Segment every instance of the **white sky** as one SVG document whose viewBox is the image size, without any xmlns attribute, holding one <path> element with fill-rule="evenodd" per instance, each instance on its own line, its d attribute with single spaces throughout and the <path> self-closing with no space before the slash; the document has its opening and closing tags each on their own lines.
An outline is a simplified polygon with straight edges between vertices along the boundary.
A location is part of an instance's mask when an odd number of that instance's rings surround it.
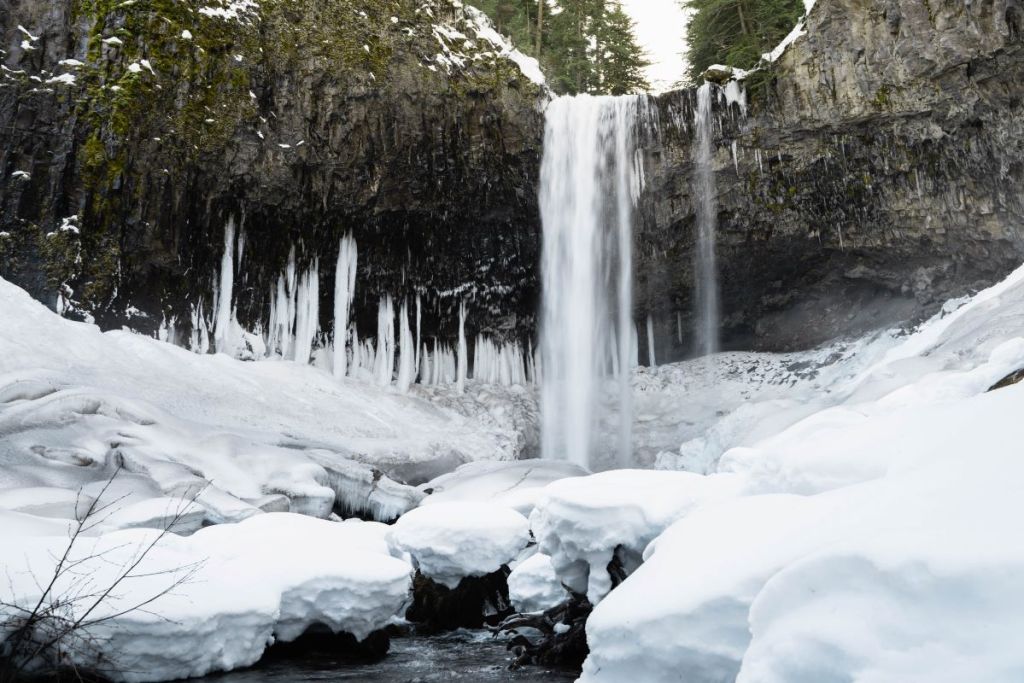
<svg viewBox="0 0 1024 683">
<path fill-rule="evenodd" d="M 683 55 L 686 49 L 684 34 L 686 22 L 686 13 L 681 9 L 677 0 L 622 0 L 623 7 L 636 21 L 636 30 L 638 41 L 647 53 L 647 58 L 653 63 L 647 70 L 648 79 L 656 92 L 671 88 L 685 73 L 685 59 Z"/>
</svg>

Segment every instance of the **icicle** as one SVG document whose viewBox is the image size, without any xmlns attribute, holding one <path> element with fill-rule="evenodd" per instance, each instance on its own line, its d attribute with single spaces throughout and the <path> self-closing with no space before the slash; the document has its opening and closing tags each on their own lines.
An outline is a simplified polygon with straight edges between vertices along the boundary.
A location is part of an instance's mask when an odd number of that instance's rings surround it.
<svg viewBox="0 0 1024 683">
<path fill-rule="evenodd" d="M 415 367 L 418 373 L 420 367 L 421 347 L 421 295 L 417 292 L 416 299 L 416 350 Z M 415 376 L 412 381 L 415 381 Z"/>
<path fill-rule="evenodd" d="M 418 351 L 419 363 L 419 374 L 420 382 L 425 385 L 430 385 L 432 381 L 430 365 L 430 357 L 429 352 L 426 352 L 422 345 L 420 346 Z"/>
<path fill-rule="evenodd" d="M 319 283 L 318 260 L 314 260 L 309 270 L 303 275 L 297 288 L 295 309 L 296 313 L 295 325 L 294 358 L 296 362 L 303 364 L 309 363 L 313 348 L 313 344 L 319 329 Z"/>
<path fill-rule="evenodd" d="M 378 327 L 376 357 L 374 363 L 374 376 L 379 386 L 388 386 L 392 381 L 394 369 L 395 351 L 394 316 L 393 303 L 390 295 L 386 295 L 380 299 L 378 314 Z"/>
<path fill-rule="evenodd" d="M 466 310 L 465 301 L 460 302 L 459 317 L 458 356 L 457 378 L 456 382 L 457 386 L 457 392 L 460 394 L 464 393 L 465 383 L 467 377 L 468 365 L 468 352 L 465 334 L 465 328 Z"/>
<path fill-rule="evenodd" d="M 234 354 L 232 334 L 233 321 L 232 308 L 234 268 L 235 234 L 234 218 L 229 216 L 224 233 L 224 252 L 222 258 L 219 284 L 215 306 L 215 326 L 214 338 L 215 350 L 219 353 Z"/>
<path fill-rule="evenodd" d="M 343 378 L 347 372 L 347 351 L 346 347 L 350 310 L 354 295 L 357 266 L 357 246 L 353 236 L 349 234 L 340 239 L 335 281 L 334 306 L 334 358 L 333 373 L 336 378 Z"/>
<path fill-rule="evenodd" d="M 192 352 L 200 354 L 206 354 L 209 350 L 209 337 L 208 328 L 203 310 L 203 303 L 201 298 L 196 305 L 192 307 L 190 312 L 191 330 L 189 348 Z"/>
<path fill-rule="evenodd" d="M 657 366 L 655 354 L 653 321 L 651 315 L 649 314 L 646 320 L 646 327 L 648 351 L 649 366 L 653 368 Z"/>
<path fill-rule="evenodd" d="M 414 378 L 415 370 L 415 351 L 412 333 L 409 324 L 409 313 L 407 299 L 402 304 L 399 316 L 400 331 L 399 348 L 400 353 L 399 360 L 398 383 L 398 390 L 403 393 L 407 392 Z"/>
</svg>

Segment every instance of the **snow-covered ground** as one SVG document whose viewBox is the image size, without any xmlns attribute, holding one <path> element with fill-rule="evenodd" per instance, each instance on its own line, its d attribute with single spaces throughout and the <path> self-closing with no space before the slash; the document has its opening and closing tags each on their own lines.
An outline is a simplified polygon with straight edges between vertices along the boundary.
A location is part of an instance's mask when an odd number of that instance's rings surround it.
<svg viewBox="0 0 1024 683">
<path fill-rule="evenodd" d="M 1024 367 L 1024 268 L 965 303 L 955 302 L 911 336 L 880 335 L 848 347 L 788 358 L 719 357 L 714 376 L 747 366 L 752 375 L 749 399 L 739 402 L 733 385 L 711 382 L 697 396 L 715 391 L 729 404 L 706 437 L 683 445 L 682 455 L 662 458 L 662 464 L 692 465 L 711 473 L 691 486 L 676 485 L 680 517 L 644 550 L 645 563 L 598 604 L 586 627 L 591 651 L 581 680 L 798 682 L 845 681 L 1024 681 L 1024 656 L 1010 639 L 1024 624 L 1024 542 L 1020 542 L 1024 505 L 1021 495 L 1024 385 L 988 391 L 997 381 Z M 565 530 L 546 545 L 564 579 L 578 581 L 579 566 L 564 549 L 596 541 L 620 519 L 633 473 L 612 473 L 550 485 L 533 515 L 546 514 L 545 527 Z M 635 494 L 633 518 L 653 532 L 664 523 L 648 512 L 652 500 L 646 489 Z M 659 369 L 659 378 L 684 371 L 676 367 Z M 622 477 L 618 489 L 605 479 Z"/>
<path fill-rule="evenodd" d="M 386 525 L 369 522 L 334 523 L 291 513 L 259 515 L 240 523 L 207 527 L 188 537 L 169 534 L 153 544 L 160 532 L 150 529 L 134 529 L 78 538 L 46 602 L 59 598 L 66 601 L 59 614 L 80 622 L 79 637 L 65 638 L 65 655 L 71 664 L 102 670 L 116 681 L 163 681 L 253 665 L 272 642 L 293 640 L 315 623 L 362 638 L 401 617 L 409 596 L 412 567 L 405 561 L 390 555 L 384 537 Z M 55 572 L 56 564 L 68 545 L 67 524 L 15 512 L 0 512 L 0 536 L 6 580 L 0 583 L 0 602 L 32 609 Z M 2 624 L 13 608 L 1 607 Z"/>
<path fill-rule="evenodd" d="M 130 475 L 119 479 L 135 500 L 182 495 L 202 488 L 198 503 L 207 511 L 207 522 L 235 521 L 265 510 L 289 510 L 326 518 L 337 500 L 343 508 L 367 512 L 385 520 L 416 505 L 423 495 L 403 482 L 415 485 L 478 459 L 511 460 L 523 451 L 536 403 L 523 387 L 499 387 L 470 382 L 463 396 L 446 387 L 415 388 L 412 396 L 348 379 L 337 380 L 318 368 L 285 361 L 246 363 L 221 355 L 200 355 L 129 332 L 100 333 L 96 327 L 59 318 L 21 290 L 0 279 L 0 455 L 0 507 L 6 490 L 30 487 L 71 490 L 101 485 L 118 464 Z"/>
<path fill-rule="evenodd" d="M 1024 657 L 1011 639 L 1024 625 L 1024 501 L 1021 497 L 1024 387 L 989 388 L 1024 365 L 1024 267 L 991 289 L 950 305 L 912 334 L 886 332 L 804 353 L 781 355 L 739 353 L 638 371 L 634 379 L 639 462 L 662 470 L 617 470 L 591 475 L 560 462 L 470 462 L 511 458 L 524 435 L 515 432 L 532 400 L 524 389 L 469 385 L 463 397 L 431 386 L 403 395 L 288 362 L 245 363 L 222 356 L 201 356 L 128 333 L 108 333 L 60 319 L 0 280 L 0 453 L 0 558 L 23 576 L 44 574 L 72 519 L 93 500 L 118 501 L 120 509 L 84 541 L 105 548 L 136 547 L 167 522 L 171 504 L 207 485 L 151 560 L 154 567 L 178 568 L 204 559 L 199 587 L 190 582 L 153 613 L 171 614 L 177 626 L 132 613 L 111 636 L 127 669 L 152 671 L 136 679 L 155 680 L 252 663 L 272 637 L 290 639 L 316 621 L 363 636 L 402 612 L 413 564 L 447 585 L 509 565 L 511 597 L 522 610 L 541 610 L 566 597 L 560 581 L 597 604 L 586 628 L 591 650 L 581 680 L 797 682 L 844 681 L 1018 681 L 1024 679 Z M 359 491 L 396 515 L 418 504 L 393 527 L 372 523 L 339 523 L 259 511 L 292 509 L 323 517 L 338 496 Z M 417 482 L 418 488 L 376 478 L 369 463 Z M 628 577 L 614 589 L 607 568 L 613 557 Z M 31 599 L 32 587 L 24 577 L 13 584 L 21 599 Z M 242 596 L 228 576 L 248 576 Z M 103 482 L 119 463 L 123 468 L 107 490 Z M 200 529 L 200 523 L 245 521 Z"/>
</svg>

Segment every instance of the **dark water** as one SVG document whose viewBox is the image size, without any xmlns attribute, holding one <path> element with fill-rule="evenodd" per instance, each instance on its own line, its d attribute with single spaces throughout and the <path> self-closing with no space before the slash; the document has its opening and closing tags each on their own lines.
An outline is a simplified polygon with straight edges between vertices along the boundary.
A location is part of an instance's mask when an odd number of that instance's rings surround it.
<svg viewBox="0 0 1024 683">
<path fill-rule="evenodd" d="M 494 640 L 490 633 L 479 631 L 459 631 L 431 637 L 411 636 L 392 639 L 390 652 L 384 660 L 371 664 L 353 663 L 345 658 L 322 652 L 262 662 L 249 669 L 202 678 L 202 683 L 278 683 L 332 681 L 356 681 L 372 683 L 429 683 L 440 682 L 489 683 L 507 681 L 522 683 L 566 682 L 575 680 L 576 673 L 538 667 L 528 667 L 515 671 L 506 670 L 510 657 L 503 639 Z"/>
</svg>

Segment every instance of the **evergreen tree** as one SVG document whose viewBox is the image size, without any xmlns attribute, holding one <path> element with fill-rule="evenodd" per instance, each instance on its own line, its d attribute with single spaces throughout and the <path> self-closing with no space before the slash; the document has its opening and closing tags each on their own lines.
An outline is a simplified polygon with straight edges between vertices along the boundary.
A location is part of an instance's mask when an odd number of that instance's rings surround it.
<svg viewBox="0 0 1024 683">
<path fill-rule="evenodd" d="M 681 6 L 694 12 L 687 28 L 688 56 L 691 76 L 695 82 L 707 68 L 714 64 L 724 64 L 741 68 L 751 68 L 757 64 L 762 54 L 774 48 L 794 27 L 804 12 L 803 0 L 680 0 Z"/>
<path fill-rule="evenodd" d="M 643 70 L 651 63 L 644 57 L 635 39 L 635 23 L 622 8 L 620 2 L 616 1 L 606 4 L 602 25 L 598 29 L 596 44 L 599 51 L 597 59 L 600 71 L 600 92 L 616 95 L 639 92 L 651 89 Z"/>
<path fill-rule="evenodd" d="M 648 63 L 636 41 L 633 22 L 622 8 L 619 0 L 532 0 L 474 0 L 474 4 L 491 18 L 498 31 L 510 37 L 521 51 L 539 59 L 548 78 L 550 87 L 560 94 L 622 94 L 641 91 L 649 87 L 642 71 Z"/>
</svg>

